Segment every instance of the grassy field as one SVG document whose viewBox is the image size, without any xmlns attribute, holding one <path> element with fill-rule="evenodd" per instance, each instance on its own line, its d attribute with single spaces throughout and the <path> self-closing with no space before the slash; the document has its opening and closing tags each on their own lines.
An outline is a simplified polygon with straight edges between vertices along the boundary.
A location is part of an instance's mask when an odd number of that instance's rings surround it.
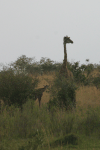
<svg viewBox="0 0 100 150">
<path fill-rule="evenodd" d="M 58 110 L 55 112 L 49 112 L 46 107 L 46 103 L 48 102 L 50 97 L 50 93 L 46 92 L 43 93 L 42 101 L 42 105 L 40 109 L 39 109 L 38 105 L 38 101 L 34 102 L 30 100 L 24 105 L 23 111 L 22 114 L 19 110 L 19 108 L 15 108 L 14 106 L 4 108 L 2 105 L 2 110 L 0 116 L 0 150 L 82 150 L 99 150 L 100 148 L 100 90 L 97 90 L 96 87 L 80 86 L 76 92 L 76 101 L 77 103 L 76 110 L 69 112 Z M 40 84 L 39 82 L 38 88 L 42 88 L 44 86 L 42 85 L 51 84 L 55 75 L 54 73 L 46 75 L 40 76 L 37 77 L 40 79 Z"/>
</svg>

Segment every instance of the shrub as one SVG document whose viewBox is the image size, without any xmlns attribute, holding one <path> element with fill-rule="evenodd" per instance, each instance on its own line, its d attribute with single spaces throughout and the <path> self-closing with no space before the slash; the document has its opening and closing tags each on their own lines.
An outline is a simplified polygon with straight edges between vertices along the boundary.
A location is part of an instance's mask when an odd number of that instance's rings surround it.
<svg viewBox="0 0 100 150">
<path fill-rule="evenodd" d="M 7 69 L 9 70 L 4 70 L 1 72 L 0 73 L 0 100 L 1 98 L 4 102 L 4 103 L 9 105 L 9 106 L 13 104 L 18 106 L 22 108 L 22 106 L 27 100 L 31 94 L 33 89 L 34 89 L 38 82 L 38 80 L 36 79 L 33 80 L 33 78 L 28 76 L 23 73 L 19 74 L 14 74 L 14 71 L 10 69 L 11 70 Z"/>
<path fill-rule="evenodd" d="M 72 71 L 74 78 L 75 82 L 78 83 L 83 83 L 84 84 L 86 80 L 86 78 L 84 74 L 83 73 L 86 67 L 86 65 L 83 65 L 79 66 L 79 62 L 75 62 L 75 63 L 71 65 L 70 63 L 70 70 Z"/>
<path fill-rule="evenodd" d="M 94 68 L 93 64 L 88 64 L 86 67 L 85 71 L 87 72 L 87 78 L 90 74 L 94 69 Z"/>
<path fill-rule="evenodd" d="M 66 110 L 71 109 L 74 107 L 75 109 L 76 105 L 76 92 L 75 94 L 76 87 L 73 81 L 69 80 L 64 77 L 60 78 L 58 74 L 57 76 L 54 80 L 54 82 L 50 90 L 51 94 L 51 98 L 48 104 L 49 105 L 49 109 L 51 109 L 52 105 L 54 108 L 54 105 L 58 107 L 63 109 L 64 107 Z"/>
<path fill-rule="evenodd" d="M 100 76 L 96 77 L 93 78 L 93 83 L 96 87 L 98 90 L 100 87 Z"/>
</svg>

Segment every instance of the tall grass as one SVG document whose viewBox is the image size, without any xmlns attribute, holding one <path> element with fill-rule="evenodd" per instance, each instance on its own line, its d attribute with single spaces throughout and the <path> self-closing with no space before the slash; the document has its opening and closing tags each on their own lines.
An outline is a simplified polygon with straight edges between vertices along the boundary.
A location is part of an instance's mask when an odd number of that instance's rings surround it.
<svg viewBox="0 0 100 150">
<path fill-rule="evenodd" d="M 25 150 L 36 149 L 52 149 L 56 147 L 57 146 L 63 147 L 67 145 L 68 147 L 68 143 L 75 146 L 80 145 L 82 142 L 83 137 L 87 138 L 90 137 L 95 137 L 98 141 L 100 138 L 100 108 L 90 108 L 90 107 L 83 111 L 81 107 L 77 107 L 76 111 L 70 111 L 70 112 L 62 110 L 57 110 L 53 112 L 49 112 L 47 109 L 46 105 L 45 105 L 39 109 L 40 108 L 36 105 L 30 100 L 23 106 L 23 112 L 20 112 L 19 108 L 15 108 L 14 106 L 7 107 L 3 109 L 0 115 L 0 149 L 11 149 L 11 150 L 15 149 L 22 150 L 27 149 Z M 77 144 L 73 144 L 73 140 L 77 141 L 75 143 Z M 13 148 L 13 144 L 15 145 Z"/>
</svg>

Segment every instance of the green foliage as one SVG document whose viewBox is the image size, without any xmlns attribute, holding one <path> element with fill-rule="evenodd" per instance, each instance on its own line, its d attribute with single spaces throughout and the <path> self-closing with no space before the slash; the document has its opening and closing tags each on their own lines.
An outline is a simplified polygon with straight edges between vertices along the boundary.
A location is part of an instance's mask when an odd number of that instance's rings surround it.
<svg viewBox="0 0 100 150">
<path fill-rule="evenodd" d="M 33 80 L 33 78 L 28 76 L 23 73 L 17 74 L 14 73 L 14 71 L 8 68 L 8 70 L 4 70 L 0 72 L 0 99 L 2 99 L 3 100 L 5 104 L 11 105 L 13 104 L 22 108 L 22 106 L 27 100 L 32 92 L 32 91 L 36 86 L 38 82 L 38 80 L 36 79 Z"/>
<path fill-rule="evenodd" d="M 41 74 L 46 73 L 59 70 L 61 66 L 61 63 L 57 63 L 52 60 L 51 59 L 42 57 L 40 61 L 38 62 L 35 61 L 35 57 L 31 58 L 29 58 L 24 55 L 23 55 L 19 57 L 15 62 L 10 64 L 11 68 L 14 70 L 15 74 L 18 74 L 23 73 L 27 75 L 28 74 L 39 74 L 43 75 Z"/>
<path fill-rule="evenodd" d="M 50 90 L 51 92 L 51 99 L 48 104 L 49 106 L 49 108 L 53 106 L 54 105 L 58 107 L 63 109 L 64 107 L 66 110 L 71 109 L 74 107 L 75 109 L 76 105 L 76 92 L 75 94 L 76 87 L 73 81 L 71 80 L 69 80 L 64 77 L 61 78 L 59 75 L 57 75 L 52 86 Z"/>
<path fill-rule="evenodd" d="M 55 71 L 55 72 L 59 71 L 62 65 L 63 64 L 58 62 L 58 63 L 54 61 L 49 58 L 42 57 L 39 62 L 37 62 L 35 61 L 35 57 L 31 58 L 29 58 L 24 55 L 23 55 L 19 57 L 14 63 L 10 64 L 11 67 L 14 71 L 16 75 L 16 73 L 18 74 L 23 73 L 27 75 L 28 74 L 41 74 L 50 72 Z M 74 76 L 74 81 L 78 83 L 82 83 L 84 84 L 86 80 L 86 75 L 85 77 L 84 72 L 87 73 L 87 78 L 93 70 L 94 69 L 94 65 L 93 64 L 89 64 L 85 65 L 83 63 L 80 67 L 79 62 L 75 62 L 72 64 L 69 62 L 67 62 L 68 69 L 71 70 Z M 88 58 L 86 61 L 89 62 Z"/>
<path fill-rule="evenodd" d="M 93 64 L 88 64 L 86 67 L 85 71 L 87 72 L 87 78 L 93 70 L 94 68 Z"/>
<path fill-rule="evenodd" d="M 40 61 L 41 70 L 46 73 L 51 71 L 55 71 L 59 69 L 57 68 L 61 68 L 59 67 L 60 65 L 60 63 L 56 63 L 52 60 L 51 59 L 42 57 Z"/>
<path fill-rule="evenodd" d="M 74 81 L 79 84 L 88 85 L 90 85 L 92 80 L 91 79 L 90 75 L 89 77 L 90 73 L 94 70 L 94 65 L 92 64 L 87 64 L 89 65 L 82 64 L 80 67 L 79 62 L 74 62 L 73 64 L 69 63 L 68 64 L 69 69 L 72 71 L 74 77 Z M 89 60 L 90 59 L 85 60 L 88 62 Z"/>
<path fill-rule="evenodd" d="M 29 58 L 24 55 L 20 56 L 14 63 L 11 63 L 11 65 L 16 74 L 18 74 L 22 73 L 27 74 L 33 72 L 32 69 L 33 69 L 33 65 L 35 60 L 35 58 Z"/>
<path fill-rule="evenodd" d="M 84 71 L 86 66 L 84 65 L 83 64 L 80 68 L 79 63 L 80 62 L 75 62 L 74 64 L 70 65 L 70 68 L 72 72 L 74 77 L 74 81 L 77 83 L 85 83 L 86 78 L 84 74 L 83 75 L 83 71 Z"/>
<path fill-rule="evenodd" d="M 94 77 L 93 80 L 93 85 L 95 85 L 98 90 L 100 87 L 100 76 L 97 77 Z"/>
<path fill-rule="evenodd" d="M 94 65 L 90 63 L 86 65 L 85 70 L 86 74 L 87 72 L 87 78 L 89 76 L 92 71 L 93 71 L 95 67 L 94 66 L 96 65 Z M 89 59 L 86 59 L 87 64 L 89 62 Z"/>
</svg>

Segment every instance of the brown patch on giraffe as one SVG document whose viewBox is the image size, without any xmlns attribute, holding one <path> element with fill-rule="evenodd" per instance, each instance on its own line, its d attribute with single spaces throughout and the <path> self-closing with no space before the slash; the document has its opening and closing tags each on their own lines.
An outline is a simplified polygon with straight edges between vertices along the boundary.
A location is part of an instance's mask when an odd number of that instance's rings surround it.
<svg viewBox="0 0 100 150">
<path fill-rule="evenodd" d="M 66 78 L 73 79 L 73 75 L 71 71 L 69 70 L 67 69 L 69 68 L 66 68 L 62 67 L 59 73 L 60 73 L 61 76 L 65 76 Z"/>
</svg>

